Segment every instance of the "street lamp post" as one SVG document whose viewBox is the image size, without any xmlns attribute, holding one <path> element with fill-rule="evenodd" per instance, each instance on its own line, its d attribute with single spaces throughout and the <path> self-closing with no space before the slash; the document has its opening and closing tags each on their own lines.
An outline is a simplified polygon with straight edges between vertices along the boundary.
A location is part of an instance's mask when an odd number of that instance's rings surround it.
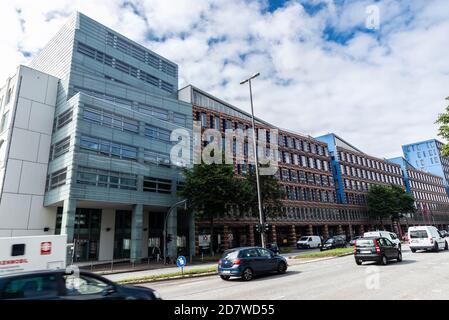
<svg viewBox="0 0 449 320">
<path fill-rule="evenodd" d="M 265 247 L 265 243 L 263 226 L 264 222 L 263 219 L 262 206 L 260 188 L 259 172 L 258 165 L 258 156 L 256 140 L 256 134 L 254 114 L 253 103 L 252 91 L 251 80 L 255 78 L 261 74 L 257 73 L 239 83 L 244 85 L 247 81 L 249 85 L 250 100 L 251 108 L 251 115 L 253 138 L 253 145 L 255 165 L 256 177 L 257 190 L 258 200 L 259 220 L 260 226 L 261 243 L 262 247 Z"/>
<path fill-rule="evenodd" d="M 183 204 L 184 204 L 185 209 L 187 204 L 186 198 L 177 202 L 170 207 L 165 216 L 164 224 L 163 237 L 164 243 L 163 241 L 164 251 L 164 263 L 168 262 L 167 261 L 168 242 L 167 241 L 167 227 L 168 219 L 173 209 Z"/>
</svg>

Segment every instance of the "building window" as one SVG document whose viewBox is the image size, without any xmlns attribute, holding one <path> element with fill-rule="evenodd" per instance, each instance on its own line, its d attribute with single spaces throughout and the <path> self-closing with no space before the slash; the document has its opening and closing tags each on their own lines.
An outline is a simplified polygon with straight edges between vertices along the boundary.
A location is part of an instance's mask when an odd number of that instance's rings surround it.
<svg viewBox="0 0 449 320">
<path fill-rule="evenodd" d="M 8 127 L 9 115 L 9 110 L 5 112 L 2 117 L 0 125 L 0 132 L 2 132 Z"/>
<path fill-rule="evenodd" d="M 80 140 L 80 148 L 86 150 L 93 151 L 98 154 L 105 155 L 109 157 L 114 157 L 127 160 L 137 160 L 137 148 L 130 146 L 96 138 L 92 137 L 82 136 Z"/>
<path fill-rule="evenodd" d="M 67 167 L 62 169 L 54 172 L 47 176 L 46 190 L 52 190 L 57 188 L 60 186 L 64 185 L 66 183 L 67 171 Z"/>
<path fill-rule="evenodd" d="M 97 169 L 84 167 L 79 167 L 77 174 L 77 183 L 82 184 L 94 186 L 111 188 L 118 189 L 133 190 L 137 190 L 137 176 L 135 175 Z"/>
<path fill-rule="evenodd" d="M 54 125 L 53 132 L 54 132 L 60 129 L 70 122 L 72 121 L 73 111 L 71 108 L 56 116 L 56 117 L 54 121 Z"/>
<path fill-rule="evenodd" d="M 53 160 L 61 156 L 69 151 L 70 145 L 70 136 L 67 137 L 51 146 L 50 155 L 50 159 Z"/>
<path fill-rule="evenodd" d="M 143 187 L 143 191 L 150 192 L 154 192 L 158 193 L 169 194 L 171 193 L 172 181 L 167 179 L 163 179 L 150 177 L 146 177 L 144 178 Z"/>
<path fill-rule="evenodd" d="M 151 150 L 145 149 L 144 152 L 144 160 L 146 163 L 150 163 L 158 165 L 166 166 L 170 167 L 170 155 L 165 153 L 156 152 Z"/>
<path fill-rule="evenodd" d="M 170 142 L 170 132 L 166 130 L 152 126 L 148 125 L 145 126 L 145 130 L 144 132 L 145 136 L 149 137 L 152 139 L 154 139 L 159 140 L 165 142 Z"/>
</svg>

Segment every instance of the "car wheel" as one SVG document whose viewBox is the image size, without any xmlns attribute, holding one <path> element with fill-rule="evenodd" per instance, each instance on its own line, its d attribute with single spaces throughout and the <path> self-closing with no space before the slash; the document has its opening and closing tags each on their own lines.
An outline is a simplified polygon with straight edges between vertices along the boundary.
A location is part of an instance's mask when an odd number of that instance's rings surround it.
<svg viewBox="0 0 449 320">
<path fill-rule="evenodd" d="M 434 252 L 438 252 L 439 251 L 439 247 L 437 242 L 435 242 L 433 250 Z"/>
<path fill-rule="evenodd" d="M 401 262 L 402 260 L 402 255 L 401 251 L 398 251 L 398 253 L 397 262 Z"/>
<path fill-rule="evenodd" d="M 388 264 L 388 260 L 386 256 L 384 255 L 382 255 L 380 261 L 380 262 L 382 265 L 386 265 Z"/>
<path fill-rule="evenodd" d="M 401 245 L 402 244 L 398 244 L 398 248 L 400 252 L 402 250 Z"/>
<path fill-rule="evenodd" d="M 220 275 L 221 279 L 225 280 L 229 280 L 230 278 L 230 276 Z"/>
<path fill-rule="evenodd" d="M 286 262 L 280 262 L 278 265 L 277 269 L 277 273 L 282 274 L 286 272 L 287 268 L 286 264 L 284 263 Z"/>
<path fill-rule="evenodd" d="M 251 268 L 247 268 L 243 271 L 242 278 L 243 280 L 248 281 L 252 280 L 253 276 L 253 272 Z"/>
<path fill-rule="evenodd" d="M 358 259 L 355 260 L 355 261 L 357 265 L 362 265 L 362 260 Z"/>
<path fill-rule="evenodd" d="M 414 253 L 416 252 L 416 249 L 412 248 L 411 247 L 411 252 Z"/>
<path fill-rule="evenodd" d="M 447 242 L 445 242 L 445 246 L 444 250 L 449 250 L 449 247 Z"/>
</svg>

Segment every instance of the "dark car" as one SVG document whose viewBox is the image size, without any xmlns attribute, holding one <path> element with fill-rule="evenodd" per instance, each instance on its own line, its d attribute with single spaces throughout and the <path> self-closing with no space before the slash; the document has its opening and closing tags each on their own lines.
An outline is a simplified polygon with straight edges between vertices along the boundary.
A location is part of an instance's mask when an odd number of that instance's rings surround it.
<svg viewBox="0 0 449 320">
<path fill-rule="evenodd" d="M 355 243 L 355 241 L 362 238 L 362 236 L 356 236 L 354 237 L 349 241 L 349 245 L 353 246 Z"/>
<path fill-rule="evenodd" d="M 354 247 L 354 254 L 355 260 L 357 265 L 361 265 L 365 261 L 374 261 L 385 266 L 389 260 L 397 260 L 398 262 L 402 261 L 402 255 L 401 250 L 396 247 L 395 244 L 388 239 L 381 237 L 369 237 L 367 238 L 363 238 L 356 240 Z"/>
<path fill-rule="evenodd" d="M 321 251 L 338 248 L 345 248 L 347 245 L 347 241 L 346 243 L 345 237 L 338 236 L 334 236 L 336 237 L 329 238 L 326 240 L 320 248 L 320 252 Z"/>
<path fill-rule="evenodd" d="M 155 291 L 149 288 L 136 286 L 129 286 L 119 285 L 105 278 L 87 271 L 81 271 L 77 272 L 61 269 L 59 270 L 50 270 L 13 274 L 0 276 L 0 300 L 107 300 L 161 300 L 160 295 Z"/>
<path fill-rule="evenodd" d="M 229 280 L 231 276 L 234 277 L 240 277 L 244 280 L 249 281 L 256 275 L 264 274 L 274 272 L 281 273 L 285 273 L 287 269 L 287 262 L 285 258 L 275 254 L 271 251 L 267 249 L 259 247 L 244 247 L 240 248 L 236 248 L 225 251 L 218 263 L 218 273 L 223 280 Z"/>
<path fill-rule="evenodd" d="M 280 252 L 280 250 L 277 244 L 275 243 L 270 243 L 266 245 L 266 248 L 270 250 L 275 254 L 279 254 Z"/>
</svg>

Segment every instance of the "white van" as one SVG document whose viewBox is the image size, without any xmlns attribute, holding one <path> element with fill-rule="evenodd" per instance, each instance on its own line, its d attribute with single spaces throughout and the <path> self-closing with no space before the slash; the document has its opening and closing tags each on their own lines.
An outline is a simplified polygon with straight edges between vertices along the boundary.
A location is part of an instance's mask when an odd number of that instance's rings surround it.
<svg viewBox="0 0 449 320">
<path fill-rule="evenodd" d="M 297 242 L 297 247 L 298 249 L 309 248 L 317 248 L 321 246 L 321 238 L 318 236 L 302 236 Z"/>
<path fill-rule="evenodd" d="M 66 268 L 67 235 L 45 235 L 43 236 L 6 237 L 0 238 L 0 275 L 4 275 L 13 273 Z"/>
<path fill-rule="evenodd" d="M 441 249 L 448 250 L 448 244 L 445 239 L 440 233 L 436 227 L 432 226 L 418 226 L 416 227 L 409 227 L 408 231 L 409 239 L 409 245 L 412 252 L 416 252 L 416 250 L 432 250 L 437 252 Z"/>
<path fill-rule="evenodd" d="M 381 237 L 386 238 L 392 242 L 393 244 L 394 242 L 395 247 L 401 250 L 401 244 L 400 240 L 396 234 L 392 232 L 386 231 L 371 231 L 369 232 L 365 232 L 363 236 L 364 237 Z"/>
</svg>

